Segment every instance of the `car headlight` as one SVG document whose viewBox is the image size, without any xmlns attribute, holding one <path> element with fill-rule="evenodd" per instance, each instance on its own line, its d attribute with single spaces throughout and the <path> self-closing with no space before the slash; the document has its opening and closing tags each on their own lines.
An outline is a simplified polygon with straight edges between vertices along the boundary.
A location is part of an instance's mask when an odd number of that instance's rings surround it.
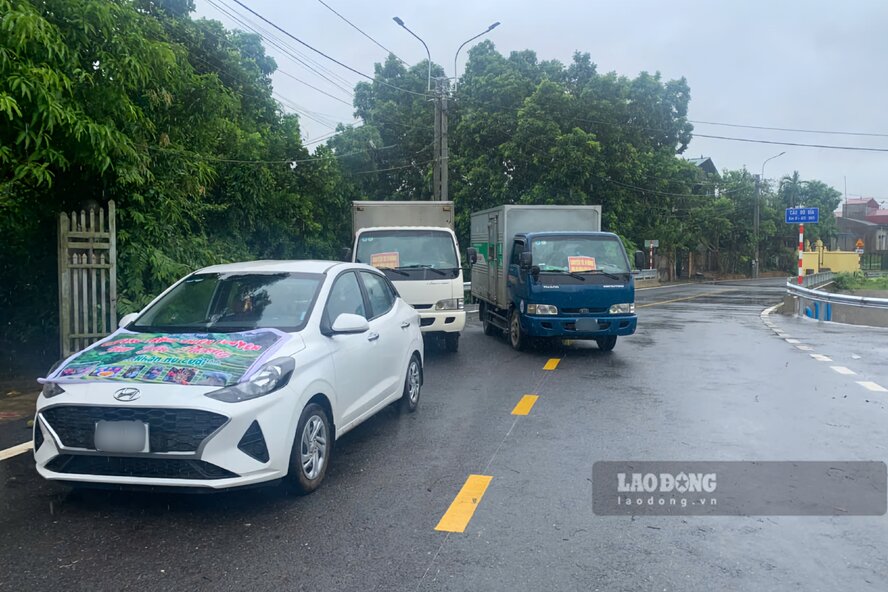
<svg viewBox="0 0 888 592">
<path fill-rule="evenodd" d="M 52 382 L 47 382 L 43 384 L 42 392 L 41 393 L 44 398 L 51 398 L 59 395 L 64 393 L 65 391 L 58 383 Z"/>
<path fill-rule="evenodd" d="M 635 314 L 635 303 L 622 303 L 612 305 L 609 309 L 609 314 Z"/>
<path fill-rule="evenodd" d="M 295 361 L 289 357 L 282 357 L 269 362 L 253 375 L 249 380 L 207 393 L 206 396 L 223 402 L 234 403 L 253 399 L 267 395 L 276 391 L 285 386 L 289 381 L 295 369 Z"/>
<path fill-rule="evenodd" d="M 65 391 L 58 383 L 52 382 L 44 382 L 41 394 L 44 398 L 49 398 L 57 396 L 65 392 Z M 66 360 L 63 358 L 54 363 L 46 374 L 47 377 L 51 376 L 62 364 Z"/>
<path fill-rule="evenodd" d="M 464 298 L 453 298 L 451 299 L 447 299 L 439 300 L 435 305 L 435 310 L 460 310 L 464 308 Z"/>
<path fill-rule="evenodd" d="M 557 307 L 553 305 L 543 304 L 527 304 L 527 314 L 550 315 L 557 315 L 558 311 Z"/>
</svg>

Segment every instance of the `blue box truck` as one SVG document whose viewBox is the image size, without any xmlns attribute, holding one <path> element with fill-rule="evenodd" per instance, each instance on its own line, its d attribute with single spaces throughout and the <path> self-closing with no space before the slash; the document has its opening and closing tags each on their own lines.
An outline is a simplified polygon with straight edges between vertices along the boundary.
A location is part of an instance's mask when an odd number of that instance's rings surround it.
<svg viewBox="0 0 888 592">
<path fill-rule="evenodd" d="M 513 348 L 520 351 L 534 338 L 595 340 L 601 350 L 609 351 L 615 348 L 617 337 L 634 334 L 637 324 L 634 280 L 624 246 L 617 235 L 601 231 L 601 206 L 504 205 L 472 214 L 468 258 L 472 265 L 471 293 L 479 303 L 479 315 L 486 335 L 506 333 Z"/>
</svg>

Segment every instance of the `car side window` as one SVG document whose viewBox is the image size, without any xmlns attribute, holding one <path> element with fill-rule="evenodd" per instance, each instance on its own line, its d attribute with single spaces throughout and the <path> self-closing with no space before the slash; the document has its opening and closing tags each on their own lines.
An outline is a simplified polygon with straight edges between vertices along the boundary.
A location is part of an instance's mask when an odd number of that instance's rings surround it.
<svg viewBox="0 0 888 592">
<path fill-rule="evenodd" d="M 325 314 L 327 323 L 332 326 L 338 316 L 346 313 L 359 315 L 369 319 L 365 308 L 363 296 L 355 273 L 347 272 L 336 279 L 331 289 L 326 306 Z"/>
<path fill-rule="evenodd" d="M 367 272 L 360 272 L 368 297 L 371 309 L 372 319 L 386 314 L 392 308 L 394 301 L 394 296 L 385 278 L 373 273 Z"/>
</svg>

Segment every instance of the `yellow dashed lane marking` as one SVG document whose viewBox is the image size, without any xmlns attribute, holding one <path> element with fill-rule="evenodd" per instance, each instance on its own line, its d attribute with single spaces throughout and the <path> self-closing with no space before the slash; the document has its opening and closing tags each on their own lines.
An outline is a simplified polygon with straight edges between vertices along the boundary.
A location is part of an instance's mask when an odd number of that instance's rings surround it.
<svg viewBox="0 0 888 592">
<path fill-rule="evenodd" d="M 557 367 L 560 361 L 560 359 L 554 358 L 548 360 L 543 369 L 546 370 L 555 370 Z"/>
<path fill-rule="evenodd" d="M 435 531 L 460 533 L 464 532 L 493 477 L 482 475 L 469 475 L 467 480 L 448 509 L 435 528 Z"/>
<path fill-rule="evenodd" d="M 527 416 L 538 398 L 538 395 L 525 394 L 511 412 L 512 415 L 520 415 Z"/>
</svg>

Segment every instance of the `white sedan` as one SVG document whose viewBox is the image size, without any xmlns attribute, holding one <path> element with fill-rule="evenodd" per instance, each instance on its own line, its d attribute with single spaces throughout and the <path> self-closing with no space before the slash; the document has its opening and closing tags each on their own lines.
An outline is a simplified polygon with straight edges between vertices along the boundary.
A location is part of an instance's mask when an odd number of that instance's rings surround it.
<svg viewBox="0 0 888 592">
<path fill-rule="evenodd" d="M 225 488 L 283 479 L 299 493 L 309 493 L 320 485 L 330 463 L 335 440 L 394 401 L 408 412 L 416 410 L 423 380 L 423 348 L 418 313 L 401 299 L 393 286 L 378 270 L 367 265 L 318 261 L 260 261 L 208 267 L 181 279 L 139 313 L 123 317 L 119 331 L 58 364 L 43 381 L 34 427 L 34 452 L 38 472 L 47 479 L 102 484 Z"/>
</svg>

